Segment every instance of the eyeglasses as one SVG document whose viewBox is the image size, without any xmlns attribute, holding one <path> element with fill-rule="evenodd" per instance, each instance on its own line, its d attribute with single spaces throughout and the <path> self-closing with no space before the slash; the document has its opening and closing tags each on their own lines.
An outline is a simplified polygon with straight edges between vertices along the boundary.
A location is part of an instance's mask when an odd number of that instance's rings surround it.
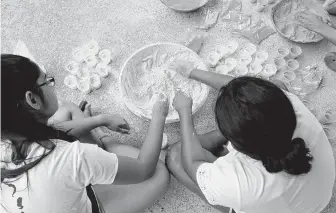
<svg viewBox="0 0 336 213">
<path fill-rule="evenodd" d="M 55 79 L 52 77 L 46 77 L 46 81 L 43 83 L 39 85 L 37 85 L 33 88 L 36 89 L 37 89 L 45 85 L 52 87 L 55 85 Z M 24 101 L 21 100 L 17 101 L 17 105 L 16 103 L 17 108 L 20 108 L 23 102 Z"/>
<path fill-rule="evenodd" d="M 45 85 L 53 87 L 55 84 L 55 79 L 52 77 L 47 77 L 45 82 L 41 84 L 34 87 L 36 89 L 37 89 Z"/>
</svg>

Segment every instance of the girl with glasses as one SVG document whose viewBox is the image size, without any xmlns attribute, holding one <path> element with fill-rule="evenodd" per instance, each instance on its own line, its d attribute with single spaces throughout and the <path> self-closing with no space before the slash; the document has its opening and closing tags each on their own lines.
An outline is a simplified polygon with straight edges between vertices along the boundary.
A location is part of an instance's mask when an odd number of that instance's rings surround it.
<svg viewBox="0 0 336 213">
<path fill-rule="evenodd" d="M 119 132 L 122 127 L 124 120 L 112 115 L 101 115 L 89 117 L 82 114 L 78 117 L 62 123 L 57 122 L 52 125 L 48 125 L 48 120 L 60 110 L 58 99 L 53 90 L 54 79 L 45 75 L 37 64 L 24 57 L 6 54 L 1 56 L 1 138 L 1 202 L 2 208 L 9 212 L 23 212 L 27 213 L 46 212 L 50 213 L 63 212 L 89 213 L 94 212 L 138 212 L 146 208 L 161 196 L 167 187 L 169 180 L 169 174 L 163 163 L 158 161 L 161 147 L 163 130 L 168 110 L 167 100 L 158 101 L 153 108 L 153 118 L 150 125 L 145 142 L 140 150 L 126 145 L 114 143 L 109 148 L 109 152 L 104 151 L 91 141 L 87 143 L 80 143 L 82 137 L 93 129 L 102 126 Z M 125 186 L 130 183 L 132 187 Z"/>
</svg>

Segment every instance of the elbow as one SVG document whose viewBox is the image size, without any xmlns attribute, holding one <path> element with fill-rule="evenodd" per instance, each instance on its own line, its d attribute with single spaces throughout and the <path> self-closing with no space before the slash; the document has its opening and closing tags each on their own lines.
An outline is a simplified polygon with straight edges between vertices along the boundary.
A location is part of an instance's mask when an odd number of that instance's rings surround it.
<svg viewBox="0 0 336 213">
<path fill-rule="evenodd" d="M 155 173 L 155 172 L 156 167 L 154 166 L 149 166 L 144 163 L 142 163 L 141 170 L 139 173 L 139 175 L 142 183 L 142 181 L 145 181 L 149 179 L 152 178 Z"/>
</svg>

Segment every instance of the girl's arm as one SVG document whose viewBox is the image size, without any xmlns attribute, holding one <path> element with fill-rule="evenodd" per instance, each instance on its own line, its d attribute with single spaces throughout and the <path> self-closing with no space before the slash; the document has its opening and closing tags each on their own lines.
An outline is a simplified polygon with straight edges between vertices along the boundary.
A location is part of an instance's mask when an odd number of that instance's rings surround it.
<svg viewBox="0 0 336 213">
<path fill-rule="evenodd" d="M 133 184 L 142 182 L 150 178 L 154 173 L 156 168 L 160 153 L 162 143 L 162 139 L 165 121 L 166 118 L 162 116 L 154 116 L 152 120 L 144 143 L 140 151 L 139 155 L 137 159 L 122 156 L 118 156 L 118 170 L 114 184 Z"/>
<path fill-rule="evenodd" d="M 193 69 L 190 74 L 190 76 L 189 78 L 203 83 L 217 90 L 219 90 L 224 86 L 228 84 L 232 79 L 233 81 L 233 77 L 226 75 L 219 74 L 211 72 L 201 70 L 197 69 Z"/>
<path fill-rule="evenodd" d="M 208 162 L 207 158 L 195 131 L 192 119 L 191 113 L 191 109 L 187 108 L 179 112 L 180 120 L 180 124 L 182 140 L 182 164 L 185 170 L 188 175 L 193 181 L 193 182 L 197 184 L 197 180 L 196 176 L 198 167 L 203 163 Z"/>
<path fill-rule="evenodd" d="M 74 137 L 78 138 L 92 130 L 98 127 L 103 126 L 106 124 L 105 119 L 103 115 L 96 115 L 98 116 L 94 116 L 85 118 L 78 118 L 74 120 L 72 120 L 56 123 L 52 125 L 55 128 L 63 131 Z"/>
<path fill-rule="evenodd" d="M 118 157 L 119 161 L 118 170 L 116 178 L 114 184 L 127 184 L 138 183 L 146 180 L 150 178 L 154 174 L 157 164 L 159 157 L 162 144 L 162 140 L 165 122 L 166 118 L 168 114 L 169 106 L 167 98 L 165 100 L 161 100 L 157 101 L 153 108 L 153 114 L 152 118 L 147 135 L 147 136 L 141 149 L 137 159 L 126 157 Z"/>
</svg>

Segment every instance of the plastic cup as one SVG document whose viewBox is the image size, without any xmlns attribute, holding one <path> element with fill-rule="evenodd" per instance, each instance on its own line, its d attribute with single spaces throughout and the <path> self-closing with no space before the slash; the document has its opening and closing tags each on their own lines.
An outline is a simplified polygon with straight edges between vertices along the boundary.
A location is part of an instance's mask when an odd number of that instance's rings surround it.
<svg viewBox="0 0 336 213">
<path fill-rule="evenodd" d="M 243 76 L 247 74 L 248 74 L 248 69 L 246 65 L 238 65 L 235 70 L 236 75 L 239 76 Z"/>
<path fill-rule="evenodd" d="M 235 41 L 230 41 L 227 46 L 228 52 L 230 54 L 231 54 L 235 53 L 239 46 L 239 43 Z"/>
<path fill-rule="evenodd" d="M 99 57 L 102 62 L 106 64 L 109 64 L 111 61 L 111 51 L 107 49 L 104 49 L 99 52 Z"/>
<path fill-rule="evenodd" d="M 77 83 L 78 85 L 77 80 L 77 78 L 73 75 L 69 75 L 64 78 L 64 83 L 68 88 L 73 89 L 77 89 Z"/>
<path fill-rule="evenodd" d="M 249 73 L 253 75 L 256 75 L 260 73 L 263 69 L 262 65 L 258 63 L 253 63 L 250 65 L 250 69 Z"/>
<path fill-rule="evenodd" d="M 294 72 L 292 71 L 285 71 L 283 74 L 284 78 L 287 82 L 291 82 L 291 81 L 295 80 L 296 76 Z"/>
<path fill-rule="evenodd" d="M 94 67 L 96 66 L 98 61 L 97 60 L 95 55 L 88 55 L 85 59 L 85 61 L 88 67 Z"/>
<path fill-rule="evenodd" d="M 111 70 L 111 67 L 103 63 L 100 63 L 96 66 L 95 71 L 100 77 L 105 78 L 108 76 Z"/>
<path fill-rule="evenodd" d="M 225 61 L 225 65 L 227 66 L 230 71 L 231 71 L 236 68 L 236 67 L 238 63 L 236 59 L 234 58 L 227 58 Z"/>
<path fill-rule="evenodd" d="M 265 62 L 268 58 L 268 53 L 265 51 L 258 51 L 256 52 L 255 61 L 261 64 Z"/>
<path fill-rule="evenodd" d="M 277 67 L 273 64 L 266 64 L 263 71 L 264 72 L 268 75 L 266 76 L 270 76 L 269 77 L 276 74 L 277 70 Z"/>
<path fill-rule="evenodd" d="M 290 54 L 290 50 L 286 47 L 283 46 L 279 48 L 277 52 L 278 52 L 278 54 L 281 58 L 285 58 Z"/>
<path fill-rule="evenodd" d="M 253 43 L 248 43 L 243 47 L 243 51 L 251 56 L 253 56 L 257 50 L 257 49 L 256 45 L 252 44 Z"/>
<path fill-rule="evenodd" d="M 75 75 L 76 75 L 79 69 L 79 64 L 77 62 L 73 61 L 69 61 L 66 65 L 65 67 L 66 71 L 68 71 L 70 74 Z"/>
<path fill-rule="evenodd" d="M 92 90 L 90 83 L 88 80 L 81 80 L 83 81 L 79 81 L 78 84 L 78 88 L 81 92 L 85 94 L 89 94 Z"/>
<path fill-rule="evenodd" d="M 290 51 L 288 56 L 286 57 L 293 59 L 297 58 L 298 57 L 302 54 L 302 49 L 298 46 L 294 45 L 296 46 L 292 46 L 289 50 Z"/>
<path fill-rule="evenodd" d="M 294 59 L 291 59 L 287 61 L 287 66 L 289 70 L 294 71 L 298 69 L 300 65 L 298 61 Z"/>
<path fill-rule="evenodd" d="M 279 70 L 286 66 L 287 66 L 287 64 L 285 60 L 286 59 L 284 59 L 281 57 L 277 57 L 274 59 L 274 63 L 277 68 L 277 70 Z"/>
<path fill-rule="evenodd" d="M 90 54 L 94 55 L 98 54 L 100 48 L 98 42 L 94 40 L 92 40 L 88 42 L 84 47 L 86 50 L 88 54 Z"/>
<path fill-rule="evenodd" d="M 220 74 L 226 75 L 231 71 L 228 66 L 224 65 L 220 65 L 216 67 L 216 72 Z"/>
<path fill-rule="evenodd" d="M 76 62 L 80 63 L 84 61 L 85 55 L 84 50 L 81 48 L 75 48 L 72 52 L 72 57 Z"/>
<path fill-rule="evenodd" d="M 91 87 L 94 89 L 98 89 L 102 86 L 100 78 L 101 77 L 97 74 L 92 74 L 89 79 Z"/>
<path fill-rule="evenodd" d="M 207 63 L 211 66 L 209 67 L 215 67 L 220 59 L 222 57 L 217 53 L 219 52 L 211 52 L 208 57 L 207 59 Z"/>
<path fill-rule="evenodd" d="M 79 76 L 77 77 L 81 79 L 85 79 L 89 78 L 90 74 L 90 69 L 88 67 L 84 67 L 84 68 L 78 70 L 77 74 L 75 75 Z"/>
<path fill-rule="evenodd" d="M 247 66 L 248 65 L 252 62 L 252 58 L 249 54 L 245 53 L 244 53 L 239 57 L 238 62 L 239 64 Z"/>
</svg>

